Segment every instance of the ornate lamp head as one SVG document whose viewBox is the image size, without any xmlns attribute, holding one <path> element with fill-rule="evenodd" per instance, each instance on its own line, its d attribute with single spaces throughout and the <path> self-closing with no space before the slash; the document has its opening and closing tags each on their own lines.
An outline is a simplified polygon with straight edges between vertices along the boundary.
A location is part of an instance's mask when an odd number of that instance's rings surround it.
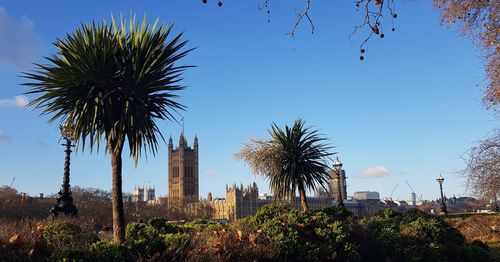
<svg viewBox="0 0 500 262">
<path fill-rule="evenodd" d="M 342 167 L 342 163 L 340 161 L 338 156 L 337 155 L 336 160 L 333 166 L 335 170 L 340 171 Z"/>
<path fill-rule="evenodd" d="M 438 178 L 436 179 L 440 185 L 441 184 L 444 182 L 444 179 L 441 174 L 440 174 Z"/>
</svg>

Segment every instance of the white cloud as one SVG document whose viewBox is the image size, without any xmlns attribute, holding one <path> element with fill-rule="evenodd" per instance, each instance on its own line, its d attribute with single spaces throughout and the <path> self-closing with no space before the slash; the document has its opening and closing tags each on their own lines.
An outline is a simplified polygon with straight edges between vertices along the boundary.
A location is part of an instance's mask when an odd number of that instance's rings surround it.
<svg viewBox="0 0 500 262">
<path fill-rule="evenodd" d="M 6 141 L 10 141 L 10 137 L 6 134 L 3 132 L 4 131 L 0 129 L 0 142 Z"/>
<path fill-rule="evenodd" d="M 212 177 L 214 177 L 218 174 L 213 170 L 208 170 L 206 171 L 205 172 L 205 176 Z"/>
<path fill-rule="evenodd" d="M 19 96 L 14 96 L 13 98 L 9 99 L 0 99 L 0 106 L 5 106 L 18 107 L 22 108 L 26 106 L 29 102 L 29 101 L 28 97 L 21 95 Z"/>
<path fill-rule="evenodd" d="M 383 177 L 391 175 L 392 171 L 389 169 L 385 167 L 381 166 L 377 166 L 375 167 L 371 167 L 367 168 L 360 172 L 358 176 L 362 178 L 374 178 Z"/>
<path fill-rule="evenodd" d="M 34 58 L 39 48 L 39 37 L 36 32 L 34 23 L 26 17 L 17 18 L 10 16 L 4 8 L 0 7 L 0 66 L 3 65 L 16 70 L 25 68 Z"/>
</svg>

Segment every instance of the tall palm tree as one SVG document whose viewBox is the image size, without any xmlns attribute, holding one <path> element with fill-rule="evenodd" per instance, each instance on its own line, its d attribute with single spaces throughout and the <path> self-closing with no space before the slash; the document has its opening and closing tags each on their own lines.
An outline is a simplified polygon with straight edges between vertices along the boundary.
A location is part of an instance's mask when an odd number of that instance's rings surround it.
<svg viewBox="0 0 500 262">
<path fill-rule="evenodd" d="M 236 155 L 236 157 L 243 160 L 250 166 L 254 173 L 262 175 L 269 179 L 271 189 L 276 198 L 283 199 L 294 196 L 297 189 L 300 196 L 301 206 L 304 211 L 308 210 L 308 205 L 306 195 L 306 190 L 313 190 L 320 186 L 326 189 L 328 182 L 329 176 L 327 171 L 329 170 L 328 164 L 330 157 L 333 153 L 327 152 L 332 148 L 325 144 L 326 139 L 320 136 L 317 131 L 306 127 L 304 120 L 298 119 L 291 128 L 286 125 L 284 129 L 280 128 L 274 123 L 269 131 L 272 139 L 264 140 L 252 140 L 244 146 Z"/>
<path fill-rule="evenodd" d="M 181 33 L 170 39 L 172 26 L 152 25 L 144 20 L 137 24 L 133 18 L 127 23 L 123 18 L 118 25 L 113 17 L 111 25 L 105 23 L 83 25 L 74 32 L 66 35 L 65 39 L 57 39 L 54 43 L 58 50 L 56 54 L 47 58 L 51 65 L 36 64 L 38 69 L 23 76 L 33 81 L 25 84 L 33 88 L 26 93 L 39 95 L 29 105 L 44 109 L 42 113 L 52 115 L 49 121 L 71 122 L 74 126 L 73 136 L 77 145 L 81 145 L 83 149 L 88 142 L 92 153 L 93 148 L 98 148 L 103 137 L 106 143 L 106 152 L 110 154 L 112 167 L 112 205 L 114 240 L 120 243 L 125 240 L 125 227 L 122 192 L 122 151 L 127 140 L 130 153 L 136 165 L 140 154 L 150 152 L 154 155 L 158 148 L 158 138 L 163 139 L 155 120 L 175 120 L 171 110 L 184 109 L 184 106 L 176 102 L 176 92 L 185 88 L 179 84 L 181 74 L 188 66 L 180 66 L 175 63 L 193 49 L 181 51 L 188 41 L 181 41 Z"/>
</svg>

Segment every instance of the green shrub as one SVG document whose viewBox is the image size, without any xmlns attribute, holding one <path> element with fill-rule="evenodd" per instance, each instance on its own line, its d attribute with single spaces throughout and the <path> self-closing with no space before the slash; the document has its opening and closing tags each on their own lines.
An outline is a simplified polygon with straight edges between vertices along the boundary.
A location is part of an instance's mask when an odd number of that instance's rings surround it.
<svg viewBox="0 0 500 262">
<path fill-rule="evenodd" d="M 148 222 L 148 226 L 152 227 L 156 232 L 160 234 L 175 233 L 179 232 L 180 228 L 177 226 L 168 222 L 166 219 L 162 218 L 153 218 Z"/>
<path fill-rule="evenodd" d="M 51 259 L 57 261 L 63 260 L 65 259 L 71 261 L 79 261 L 81 258 L 85 258 L 85 254 L 87 254 L 90 249 L 90 245 L 98 240 L 97 235 L 91 232 L 83 232 L 79 226 L 69 222 L 55 222 L 48 225 L 43 231 L 42 236 L 47 246 L 52 253 Z"/>
<path fill-rule="evenodd" d="M 133 259 L 129 256 L 130 251 L 127 246 L 104 241 L 99 241 L 92 244 L 91 248 L 93 260 L 103 262 L 115 262 L 130 261 Z"/>
<path fill-rule="evenodd" d="M 179 261 L 183 261 L 186 257 L 188 252 L 189 252 L 191 240 L 191 235 L 186 233 L 168 233 L 162 235 L 163 240 L 166 247 L 166 251 L 164 253 L 164 257 L 168 260 Z"/>
<path fill-rule="evenodd" d="M 126 239 L 127 241 L 131 241 L 139 239 L 146 238 L 147 237 L 146 232 L 146 225 L 147 224 L 131 222 L 133 223 L 128 223 L 126 227 Z"/>
<path fill-rule="evenodd" d="M 185 223 L 180 226 L 184 232 L 190 232 L 204 230 L 209 230 L 213 231 L 215 230 L 219 230 L 223 228 L 223 224 L 214 221 L 203 219 L 196 219 L 192 221 L 190 221 Z"/>
<path fill-rule="evenodd" d="M 82 262 L 91 261 L 93 260 L 88 251 L 80 250 L 82 249 L 70 248 L 64 248 L 62 249 L 58 249 L 53 252 L 50 258 L 50 261 L 54 261 L 75 262 Z"/>
<path fill-rule="evenodd" d="M 251 223 L 257 228 L 261 229 L 271 240 L 278 250 L 280 255 L 286 260 L 311 261 L 334 260 L 359 260 L 359 255 L 356 246 L 349 242 L 350 235 L 349 228 L 345 222 L 335 218 L 348 218 L 350 213 L 333 209 L 305 212 L 296 209 L 292 209 L 282 205 L 267 205 L 260 209 L 255 216 L 250 219 Z"/>
<path fill-rule="evenodd" d="M 162 253 L 166 248 L 163 235 L 176 233 L 181 230 L 178 226 L 168 223 L 166 219 L 160 218 L 152 218 L 147 224 L 139 223 L 129 223 L 126 228 L 126 238 L 128 247 L 133 255 L 138 258 L 149 258 L 153 256 L 158 252 Z"/>
<path fill-rule="evenodd" d="M 465 244 L 464 236 L 456 229 L 452 227 L 439 216 L 434 216 L 415 209 L 413 209 L 403 213 L 399 213 L 391 210 L 382 210 L 372 217 L 360 220 L 360 225 L 364 226 L 366 231 L 374 236 L 376 241 L 373 245 L 373 249 L 378 249 L 382 254 L 385 259 L 400 261 L 484 261 L 488 261 L 488 255 L 481 246 L 469 246 Z"/>
</svg>

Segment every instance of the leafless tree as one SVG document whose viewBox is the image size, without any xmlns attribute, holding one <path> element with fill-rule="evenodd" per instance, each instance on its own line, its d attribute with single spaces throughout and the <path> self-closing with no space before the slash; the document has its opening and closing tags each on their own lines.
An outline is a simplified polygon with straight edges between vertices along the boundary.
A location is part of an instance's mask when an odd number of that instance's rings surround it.
<svg viewBox="0 0 500 262">
<path fill-rule="evenodd" d="M 480 142 L 468 151 L 464 158 L 466 162 L 466 166 L 462 173 L 467 177 L 467 185 L 471 192 L 478 196 L 484 197 L 489 199 L 496 198 L 500 191 L 500 129 L 495 129 L 492 133 L 492 135 Z"/>
</svg>

